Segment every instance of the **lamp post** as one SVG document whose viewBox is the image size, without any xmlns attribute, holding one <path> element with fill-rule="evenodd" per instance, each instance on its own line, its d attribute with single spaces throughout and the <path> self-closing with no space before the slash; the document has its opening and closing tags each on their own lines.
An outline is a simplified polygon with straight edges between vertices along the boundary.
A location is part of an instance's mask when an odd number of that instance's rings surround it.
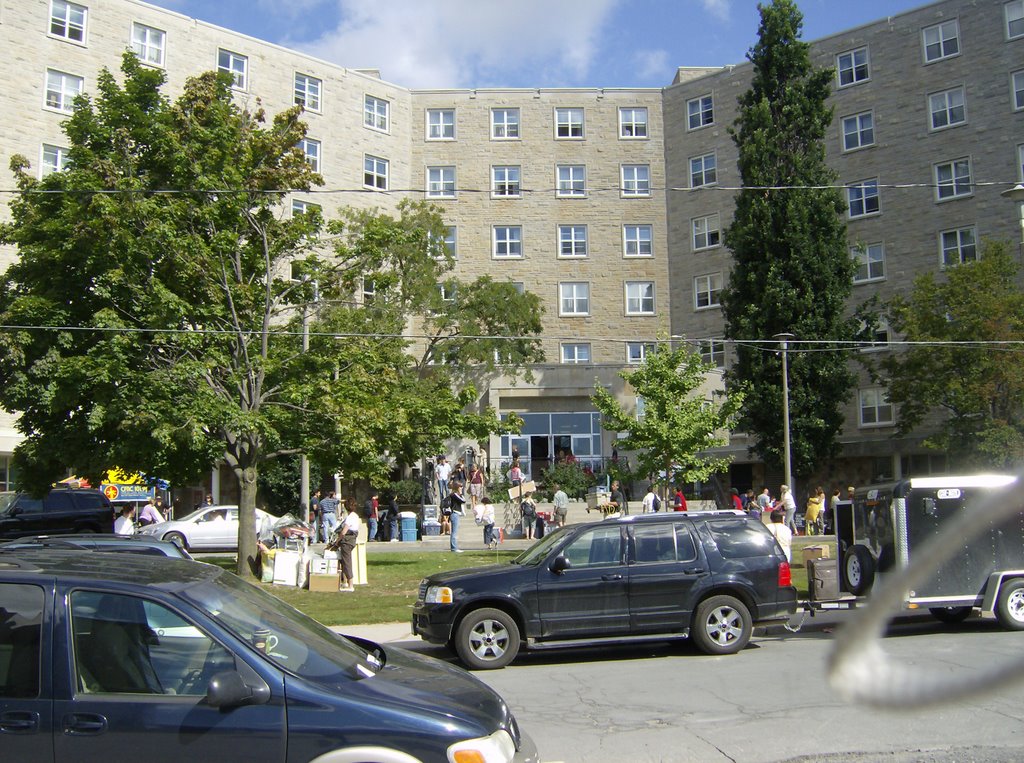
<svg viewBox="0 0 1024 763">
<path fill-rule="evenodd" d="M 796 338 L 794 334 L 785 332 L 776 334 L 772 337 L 781 343 L 782 365 L 783 415 L 784 453 L 784 475 L 785 483 L 795 497 L 795 487 L 793 483 L 791 467 L 791 447 L 788 379 L 788 343 Z"/>
<path fill-rule="evenodd" d="M 300 500 L 305 509 L 307 516 L 302 519 L 307 522 L 310 518 L 309 514 L 310 508 L 310 476 L 308 456 L 303 452 L 300 457 Z M 307 353 L 309 348 L 309 303 L 304 303 L 302 315 L 302 354 Z M 315 279 L 312 283 L 313 291 L 312 303 L 318 303 L 318 283 Z"/>
<path fill-rule="evenodd" d="M 1017 183 L 1014 187 L 1001 192 L 1001 196 L 1019 205 L 1020 209 L 1020 217 L 1021 237 L 1020 246 L 1023 254 L 1024 252 L 1024 183 Z"/>
</svg>

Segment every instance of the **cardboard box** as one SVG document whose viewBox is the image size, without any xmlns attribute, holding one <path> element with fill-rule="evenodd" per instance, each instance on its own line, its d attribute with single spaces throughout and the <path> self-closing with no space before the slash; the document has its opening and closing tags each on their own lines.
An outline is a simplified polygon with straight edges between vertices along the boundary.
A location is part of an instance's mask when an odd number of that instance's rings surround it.
<svg viewBox="0 0 1024 763">
<path fill-rule="evenodd" d="M 327 567 L 326 574 L 333 575 L 337 575 L 339 572 L 339 560 L 336 558 L 332 559 L 327 559 Z"/>
<path fill-rule="evenodd" d="M 312 592 L 338 592 L 340 585 L 340 576 L 337 573 L 333 574 L 311 574 L 309 577 L 309 590 Z"/>
<path fill-rule="evenodd" d="M 529 493 L 536 492 L 536 483 L 532 480 L 528 480 L 516 486 L 514 486 L 508 489 L 509 500 L 513 502 L 518 502 Z"/>
<path fill-rule="evenodd" d="M 830 548 L 826 545 L 817 545 L 813 546 L 808 546 L 803 549 L 803 562 L 805 567 L 809 567 L 810 560 L 821 559 L 826 559 L 830 558 Z"/>
<path fill-rule="evenodd" d="M 329 560 L 322 557 L 313 557 L 310 562 L 310 575 L 324 575 L 332 573 L 329 567 Z"/>
</svg>

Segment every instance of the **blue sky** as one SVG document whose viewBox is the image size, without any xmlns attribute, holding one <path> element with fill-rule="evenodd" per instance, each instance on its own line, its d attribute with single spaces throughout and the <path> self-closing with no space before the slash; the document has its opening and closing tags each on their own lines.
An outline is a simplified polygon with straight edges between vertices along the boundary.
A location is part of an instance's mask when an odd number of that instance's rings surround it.
<svg viewBox="0 0 1024 763">
<path fill-rule="evenodd" d="M 756 39 L 758 19 L 757 0 L 402 0 L 148 0 L 153 3 L 246 34 L 298 49 L 349 68 L 379 68 L 385 79 L 410 88 L 485 87 L 659 87 L 670 83 L 677 66 L 715 66 L 741 62 Z M 921 6 L 924 0 L 803 0 L 799 4 L 804 16 L 804 39 L 811 40 Z"/>
</svg>

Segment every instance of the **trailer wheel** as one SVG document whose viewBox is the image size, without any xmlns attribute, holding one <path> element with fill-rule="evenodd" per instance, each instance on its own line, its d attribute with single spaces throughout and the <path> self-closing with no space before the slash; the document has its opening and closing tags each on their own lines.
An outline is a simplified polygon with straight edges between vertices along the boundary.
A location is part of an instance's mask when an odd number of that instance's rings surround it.
<svg viewBox="0 0 1024 763">
<path fill-rule="evenodd" d="M 965 621 L 973 612 L 973 608 L 968 606 L 963 606 L 959 607 L 940 607 L 930 608 L 929 611 L 933 617 L 941 622 L 948 624 L 955 624 Z"/>
<path fill-rule="evenodd" d="M 1004 628 L 1011 630 L 1024 630 L 1024 579 L 1014 579 L 1004 583 L 1001 587 L 998 596 L 995 614 L 998 621 Z"/>
<path fill-rule="evenodd" d="M 873 558 L 868 550 L 860 545 L 853 545 L 847 550 L 843 563 L 843 567 L 847 590 L 854 595 L 863 595 L 870 590 L 874 580 L 875 567 Z"/>
</svg>

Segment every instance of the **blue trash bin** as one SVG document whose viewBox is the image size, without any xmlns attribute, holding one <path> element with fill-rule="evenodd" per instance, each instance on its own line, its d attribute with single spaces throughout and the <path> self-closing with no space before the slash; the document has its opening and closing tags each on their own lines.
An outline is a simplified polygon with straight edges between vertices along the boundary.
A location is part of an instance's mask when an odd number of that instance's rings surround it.
<svg viewBox="0 0 1024 763">
<path fill-rule="evenodd" d="M 414 542 L 418 540 L 417 531 L 417 518 L 415 512 L 400 512 L 400 518 L 401 540 L 404 542 Z"/>
</svg>

